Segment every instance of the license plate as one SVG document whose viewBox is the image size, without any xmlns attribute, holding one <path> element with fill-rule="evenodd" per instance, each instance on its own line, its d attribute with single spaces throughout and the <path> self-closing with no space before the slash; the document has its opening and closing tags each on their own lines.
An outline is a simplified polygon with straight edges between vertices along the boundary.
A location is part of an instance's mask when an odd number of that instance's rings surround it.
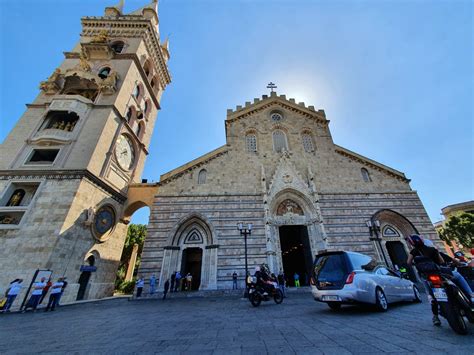
<svg viewBox="0 0 474 355">
<path fill-rule="evenodd" d="M 326 296 L 322 296 L 322 301 L 341 301 L 340 297 L 339 296 L 331 295 L 324 295 Z"/>
<path fill-rule="evenodd" d="M 448 298 L 445 289 L 441 288 L 432 288 L 433 294 L 437 301 L 446 302 L 448 301 Z"/>
</svg>

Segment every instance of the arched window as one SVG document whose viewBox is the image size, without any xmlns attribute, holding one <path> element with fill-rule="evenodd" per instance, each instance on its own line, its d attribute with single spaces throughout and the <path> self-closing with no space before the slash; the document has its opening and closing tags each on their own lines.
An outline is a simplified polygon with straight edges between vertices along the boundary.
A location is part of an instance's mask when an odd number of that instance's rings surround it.
<svg viewBox="0 0 474 355">
<path fill-rule="evenodd" d="M 102 79 L 104 79 L 108 77 L 110 73 L 111 69 L 110 67 L 107 67 L 103 68 L 99 71 L 98 76 Z"/>
<path fill-rule="evenodd" d="M 134 115 L 135 111 L 134 107 L 132 106 L 130 106 L 127 111 L 126 116 L 126 121 L 130 123 Z"/>
<path fill-rule="evenodd" d="M 365 168 L 361 168 L 361 174 L 364 182 L 370 182 L 372 181 L 369 173 L 367 169 Z"/>
<path fill-rule="evenodd" d="M 288 150 L 286 135 L 282 130 L 275 130 L 273 133 L 273 141 L 274 149 L 276 152 L 280 152 L 284 150 Z"/>
<path fill-rule="evenodd" d="M 73 131 L 75 126 L 79 119 L 79 116 L 75 112 L 59 111 L 49 111 L 45 119 L 45 123 L 41 129 L 56 129 L 66 131 Z"/>
<path fill-rule="evenodd" d="M 302 142 L 305 152 L 313 152 L 314 150 L 313 138 L 312 137 L 310 133 L 306 132 L 302 134 Z"/>
<path fill-rule="evenodd" d="M 133 96 L 138 100 L 140 96 L 141 92 L 141 89 L 139 84 L 138 83 L 135 87 L 134 91 L 133 92 Z"/>
<path fill-rule="evenodd" d="M 125 44 L 123 41 L 117 41 L 111 44 L 111 48 L 114 52 L 118 54 L 122 52 L 124 48 Z"/>
<path fill-rule="evenodd" d="M 198 184 L 204 184 L 206 183 L 207 175 L 207 171 L 204 169 L 203 169 L 199 171 L 198 178 Z"/>
<path fill-rule="evenodd" d="M 246 137 L 246 148 L 247 152 L 257 152 L 257 139 L 255 134 L 247 134 Z"/>
</svg>

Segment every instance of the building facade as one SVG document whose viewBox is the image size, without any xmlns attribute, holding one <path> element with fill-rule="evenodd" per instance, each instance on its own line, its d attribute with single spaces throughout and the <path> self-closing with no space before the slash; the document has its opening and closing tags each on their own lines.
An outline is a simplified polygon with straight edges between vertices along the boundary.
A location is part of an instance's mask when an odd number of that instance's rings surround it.
<svg viewBox="0 0 474 355">
<path fill-rule="evenodd" d="M 161 176 L 154 199 L 139 272 L 146 277 L 152 274 L 160 275 L 161 285 L 176 271 L 193 274 L 193 289 L 223 289 L 232 287 L 232 273 L 237 272 L 242 286 L 245 273 L 244 240 L 237 228 L 238 222 L 253 223 L 252 233 L 248 238 L 248 263 L 250 272 L 258 264 L 267 263 L 273 273 L 283 270 L 288 277 L 298 273 L 304 285 L 307 280 L 314 256 L 322 250 L 351 250 L 369 254 L 380 261 L 386 260 L 392 266 L 405 264 L 408 249 L 403 236 L 418 232 L 440 244 L 439 239 L 417 193 L 410 188 L 409 181 L 403 173 L 341 147 L 333 142 L 325 112 L 273 92 L 226 113 L 226 145 Z"/>
<path fill-rule="evenodd" d="M 80 40 L 70 52 L 65 52 L 64 62 L 39 86 L 41 90 L 0 147 L 0 238 L 2 245 L 0 252 L 0 284 L 5 287 L 12 279 L 21 278 L 29 282 L 36 269 L 51 269 L 54 277 L 66 276 L 69 283 L 64 301 L 87 298 L 98 298 L 111 295 L 114 288 L 115 275 L 121 255 L 128 221 L 122 218 L 129 184 L 140 181 L 162 93 L 171 80 L 167 65 L 169 54 L 167 41 L 161 42 L 158 26 L 157 3 L 153 2 L 129 14 L 124 14 L 122 5 L 106 8 L 103 17 L 83 17 Z"/>
</svg>

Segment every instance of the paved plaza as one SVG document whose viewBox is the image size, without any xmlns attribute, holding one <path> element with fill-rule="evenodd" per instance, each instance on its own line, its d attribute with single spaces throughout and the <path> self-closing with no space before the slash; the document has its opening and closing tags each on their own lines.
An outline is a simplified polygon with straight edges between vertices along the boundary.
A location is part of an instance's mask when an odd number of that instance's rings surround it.
<svg viewBox="0 0 474 355">
<path fill-rule="evenodd" d="M 436 328 L 431 325 L 430 311 L 427 303 L 394 305 L 385 313 L 376 313 L 369 309 L 357 307 L 346 307 L 338 312 L 330 311 L 327 306 L 313 301 L 309 294 L 292 294 L 281 306 L 268 301 L 258 308 L 253 308 L 248 301 L 237 298 L 177 298 L 164 301 L 155 299 L 135 301 L 120 299 L 63 307 L 54 312 L 45 312 L 0 315 L 0 353 L 35 353 L 39 352 L 58 353 L 113 353 L 226 354 L 304 353 L 309 354 L 370 354 L 388 352 L 399 354 L 412 353 L 427 353 L 474 354 L 474 330 L 467 336 L 457 336 L 444 321 L 442 327 Z"/>
</svg>

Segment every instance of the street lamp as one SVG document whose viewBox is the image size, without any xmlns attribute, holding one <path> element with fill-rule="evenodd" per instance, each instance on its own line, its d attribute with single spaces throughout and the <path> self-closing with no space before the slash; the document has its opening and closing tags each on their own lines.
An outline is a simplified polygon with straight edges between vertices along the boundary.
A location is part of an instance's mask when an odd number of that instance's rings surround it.
<svg viewBox="0 0 474 355">
<path fill-rule="evenodd" d="M 370 236 L 371 236 L 370 240 L 374 240 L 378 242 L 383 258 L 387 267 L 389 267 L 389 265 L 382 246 L 381 240 L 382 240 L 379 236 L 378 232 L 381 232 L 380 223 L 377 219 L 373 222 L 369 220 L 365 222 L 367 223 L 366 224 L 369 229 Z M 373 238 L 374 233 L 375 234 L 375 238 Z"/>
<path fill-rule="evenodd" d="M 247 247 L 247 236 L 251 235 L 252 228 L 252 224 L 250 223 L 245 226 L 244 225 L 244 224 L 240 222 L 237 225 L 238 230 L 240 231 L 240 236 L 244 236 L 245 250 L 245 288 L 244 297 L 248 297 L 248 284 L 247 280 L 248 274 L 248 268 Z"/>
</svg>

